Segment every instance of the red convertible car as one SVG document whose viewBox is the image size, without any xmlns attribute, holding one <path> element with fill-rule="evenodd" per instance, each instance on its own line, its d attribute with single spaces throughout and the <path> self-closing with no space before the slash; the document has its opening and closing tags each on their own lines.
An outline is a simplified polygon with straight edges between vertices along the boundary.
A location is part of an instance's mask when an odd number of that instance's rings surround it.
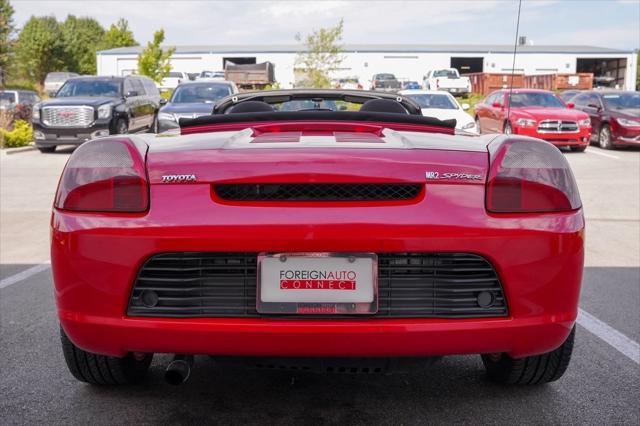
<svg viewBox="0 0 640 426">
<path fill-rule="evenodd" d="M 584 220 L 579 193 L 567 161 L 554 146 L 541 140 L 510 135 L 455 135 L 455 123 L 421 116 L 419 105 L 404 97 L 380 92 L 296 90 L 238 94 L 219 100 L 210 116 L 181 121 L 180 134 L 109 136 L 83 144 L 72 154 L 61 177 L 52 216 L 52 264 L 64 355 L 71 373 L 80 380 L 94 384 L 124 384 L 142 379 L 155 353 L 175 354 L 164 375 L 169 383 L 180 384 L 189 376 L 194 354 L 267 361 L 259 365 L 306 365 L 321 359 L 323 371 L 374 372 L 407 358 L 428 360 L 448 354 L 481 354 L 490 379 L 504 383 L 535 384 L 554 381 L 564 374 L 571 356 L 583 266 Z"/>
<path fill-rule="evenodd" d="M 581 111 L 573 110 L 573 103 L 566 104 L 552 92 L 533 89 L 514 89 L 510 96 L 508 90 L 500 90 L 492 93 L 483 101 L 477 104 L 475 108 L 475 114 L 476 126 L 481 133 L 497 133 L 514 134 L 535 137 L 548 141 L 557 146 L 567 146 L 574 151 L 585 151 L 590 142 L 591 134 L 591 123 L 588 115 Z M 509 106 L 509 95 L 511 99 Z"/>
</svg>

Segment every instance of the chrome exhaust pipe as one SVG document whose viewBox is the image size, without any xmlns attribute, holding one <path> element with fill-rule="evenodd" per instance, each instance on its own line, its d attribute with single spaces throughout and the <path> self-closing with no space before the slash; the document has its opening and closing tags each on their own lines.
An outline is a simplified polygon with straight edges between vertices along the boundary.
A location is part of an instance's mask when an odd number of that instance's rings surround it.
<svg viewBox="0 0 640 426">
<path fill-rule="evenodd" d="M 189 378 L 194 361 L 194 355 L 186 355 L 176 354 L 172 362 L 167 367 L 165 373 L 165 381 L 169 384 L 176 386 L 186 382 Z"/>
</svg>

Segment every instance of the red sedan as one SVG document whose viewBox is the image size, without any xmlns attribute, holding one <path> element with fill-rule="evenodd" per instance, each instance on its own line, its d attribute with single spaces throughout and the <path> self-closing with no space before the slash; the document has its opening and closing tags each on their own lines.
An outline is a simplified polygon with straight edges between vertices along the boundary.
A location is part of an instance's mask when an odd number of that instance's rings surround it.
<svg viewBox="0 0 640 426">
<path fill-rule="evenodd" d="M 572 99 L 578 109 L 582 110 L 590 116 L 594 130 L 592 137 L 602 149 L 614 149 L 620 146 L 640 146 L 640 93 L 636 91 L 618 91 L 609 90 L 605 91 L 593 91 L 583 92 Z"/>
<path fill-rule="evenodd" d="M 273 357 L 283 360 L 329 359 L 336 371 L 351 371 L 358 357 L 374 362 L 396 357 L 435 357 L 452 354 L 481 354 L 490 379 L 504 383 L 538 384 L 555 380 L 564 374 L 571 358 L 583 266 L 584 217 L 574 177 L 562 153 L 544 141 L 512 135 L 454 135 L 455 122 L 420 116 L 420 107 L 409 99 L 379 92 L 303 90 L 237 94 L 219 101 L 211 116 L 181 121 L 181 134 L 112 136 L 85 143 L 73 153 L 62 174 L 53 209 L 51 255 L 63 350 L 68 367 L 77 379 L 94 384 L 123 384 L 142 379 L 155 352 L 175 354 L 164 375 L 169 383 L 180 384 L 189 377 L 194 355 Z M 305 105 L 305 110 L 291 111 L 292 105 Z M 342 104 L 355 103 L 345 111 Z"/>
<path fill-rule="evenodd" d="M 543 139 L 557 146 L 567 146 L 576 151 L 585 151 L 591 138 L 591 123 L 588 115 L 581 111 L 573 110 L 573 103 L 566 104 L 552 92 L 532 89 L 517 89 L 512 92 L 509 105 L 509 90 L 500 90 L 492 93 L 483 101 L 475 106 L 476 126 L 481 133 L 501 133 L 523 135 Z"/>
</svg>

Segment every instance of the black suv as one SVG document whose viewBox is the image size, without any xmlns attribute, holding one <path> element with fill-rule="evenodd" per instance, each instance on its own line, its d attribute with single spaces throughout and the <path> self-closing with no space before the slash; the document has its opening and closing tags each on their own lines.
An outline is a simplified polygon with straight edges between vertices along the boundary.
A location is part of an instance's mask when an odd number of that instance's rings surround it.
<svg viewBox="0 0 640 426">
<path fill-rule="evenodd" d="M 78 145 L 93 138 L 114 134 L 121 134 L 153 128 L 161 101 L 159 92 L 155 84 L 151 79 L 141 76 L 113 77 L 92 77 L 73 78 L 66 81 L 56 94 L 55 98 L 36 104 L 33 109 L 33 129 L 37 148 L 42 152 L 53 152 L 58 145 Z"/>
</svg>

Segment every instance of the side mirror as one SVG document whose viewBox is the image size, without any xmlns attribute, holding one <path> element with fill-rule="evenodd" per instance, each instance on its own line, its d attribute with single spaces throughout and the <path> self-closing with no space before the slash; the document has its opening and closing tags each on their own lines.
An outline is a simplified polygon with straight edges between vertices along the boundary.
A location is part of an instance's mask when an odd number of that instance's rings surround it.
<svg viewBox="0 0 640 426">
<path fill-rule="evenodd" d="M 572 109 L 576 106 L 575 105 L 573 102 L 568 102 L 567 104 L 567 108 Z"/>
<path fill-rule="evenodd" d="M 136 91 L 128 91 L 125 95 L 125 97 L 133 97 L 138 96 L 138 92 Z"/>
<path fill-rule="evenodd" d="M 160 105 L 166 105 L 168 101 L 166 98 L 161 98 L 160 101 Z"/>
<path fill-rule="evenodd" d="M 600 106 L 592 103 L 591 103 L 587 105 L 588 107 L 593 108 L 599 110 L 600 110 Z"/>
<path fill-rule="evenodd" d="M 467 103 L 463 103 L 461 106 L 464 111 L 465 109 L 465 111 L 470 109 L 470 105 Z"/>
<path fill-rule="evenodd" d="M 497 108 L 501 108 L 504 106 L 499 102 L 493 102 L 492 105 L 492 107 Z"/>
</svg>

